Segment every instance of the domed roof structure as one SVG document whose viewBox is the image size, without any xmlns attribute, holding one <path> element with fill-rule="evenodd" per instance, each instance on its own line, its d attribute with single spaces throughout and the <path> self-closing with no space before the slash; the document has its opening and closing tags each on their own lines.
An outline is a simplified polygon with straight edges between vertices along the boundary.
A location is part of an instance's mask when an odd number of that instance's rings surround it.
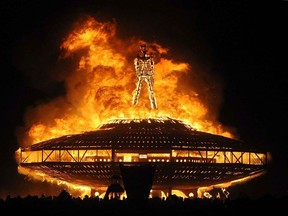
<svg viewBox="0 0 288 216">
<path fill-rule="evenodd" d="M 67 135 L 42 142 L 20 149 L 20 157 L 19 166 L 31 170 L 43 173 L 50 177 L 91 187 L 95 189 L 109 186 L 111 177 L 117 175 L 121 176 L 120 165 L 136 166 L 142 164 L 149 164 L 155 168 L 155 172 L 152 189 L 165 189 L 169 188 L 185 190 L 214 185 L 233 181 L 264 172 L 268 162 L 268 153 L 264 150 L 243 142 L 222 136 L 198 131 L 181 121 L 169 118 L 161 119 L 152 119 L 116 119 L 102 125 L 94 131 L 85 132 L 80 134 Z"/>
</svg>

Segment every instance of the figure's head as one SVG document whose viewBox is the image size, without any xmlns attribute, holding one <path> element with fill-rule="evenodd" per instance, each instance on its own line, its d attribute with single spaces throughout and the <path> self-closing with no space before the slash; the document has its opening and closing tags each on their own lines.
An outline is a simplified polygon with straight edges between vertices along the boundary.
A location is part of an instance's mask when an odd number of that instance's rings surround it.
<svg viewBox="0 0 288 216">
<path fill-rule="evenodd" d="M 140 45 L 140 51 L 145 54 L 146 54 L 147 50 L 147 45 L 144 43 Z"/>
</svg>

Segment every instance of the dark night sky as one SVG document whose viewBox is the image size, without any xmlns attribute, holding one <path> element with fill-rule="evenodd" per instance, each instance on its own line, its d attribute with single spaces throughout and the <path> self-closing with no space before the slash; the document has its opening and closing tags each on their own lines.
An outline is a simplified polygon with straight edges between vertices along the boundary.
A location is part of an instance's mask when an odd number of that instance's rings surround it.
<svg viewBox="0 0 288 216">
<path fill-rule="evenodd" d="M 7 195 L 28 194 L 40 185 L 25 180 L 23 176 L 17 173 L 17 167 L 14 157 L 14 152 L 18 147 L 16 133 L 17 127 L 23 125 L 23 118 L 27 107 L 34 106 L 64 93 L 64 87 L 61 81 L 53 80 L 50 75 L 51 71 L 57 71 L 57 62 L 61 40 L 65 37 L 74 22 L 86 13 L 101 21 L 111 21 L 115 19 L 117 23 L 117 34 L 122 38 L 139 37 L 149 41 L 157 41 L 173 50 L 173 53 L 181 53 L 181 61 L 189 62 L 201 69 L 221 78 L 225 85 L 223 93 L 223 101 L 220 108 L 219 120 L 222 124 L 236 128 L 242 140 L 264 146 L 272 153 L 273 159 L 271 169 L 266 176 L 241 186 L 241 190 L 250 195 L 262 195 L 266 193 L 280 195 L 288 193 L 288 151 L 286 133 L 287 113 L 286 108 L 288 79 L 286 74 L 287 70 L 287 36 L 288 1 L 282 1 L 267 3 L 252 1 L 185 1 L 178 0 L 161 1 L 111 1 L 89 0 L 79 1 L 73 0 L 67 1 L 5 0 L 0 2 L 1 10 L 1 50 L 1 70 L 2 78 L 0 162 L 0 198 Z M 46 191 L 50 192 L 47 185 Z"/>
</svg>

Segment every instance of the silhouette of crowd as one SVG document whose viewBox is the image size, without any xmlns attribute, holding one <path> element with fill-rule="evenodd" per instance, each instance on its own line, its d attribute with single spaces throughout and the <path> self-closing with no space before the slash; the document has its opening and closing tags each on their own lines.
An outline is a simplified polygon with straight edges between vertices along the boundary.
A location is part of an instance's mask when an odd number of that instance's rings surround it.
<svg viewBox="0 0 288 216">
<path fill-rule="evenodd" d="M 254 199 L 247 197 L 240 197 L 236 199 L 219 199 L 197 198 L 183 198 L 172 195 L 164 199 L 157 197 L 149 198 L 144 202 L 138 203 L 134 200 L 130 202 L 128 198 L 123 200 L 117 199 L 110 199 L 106 200 L 98 197 L 91 197 L 85 196 L 83 199 L 78 197 L 76 198 L 71 196 L 67 191 L 63 190 L 58 196 L 32 196 L 22 197 L 18 196 L 14 197 L 7 196 L 6 199 L 0 199 L 0 209 L 1 215 L 11 215 L 15 214 L 32 216 L 35 215 L 43 216 L 50 215 L 50 216 L 59 215 L 63 216 L 66 215 L 72 216 L 85 215 L 176 215 L 206 215 L 217 214 L 231 215 L 235 213 L 240 214 L 249 214 L 253 212 L 259 214 L 267 214 L 268 211 L 280 212 L 278 211 L 286 210 L 288 202 L 288 196 L 278 198 L 269 195 Z"/>
</svg>

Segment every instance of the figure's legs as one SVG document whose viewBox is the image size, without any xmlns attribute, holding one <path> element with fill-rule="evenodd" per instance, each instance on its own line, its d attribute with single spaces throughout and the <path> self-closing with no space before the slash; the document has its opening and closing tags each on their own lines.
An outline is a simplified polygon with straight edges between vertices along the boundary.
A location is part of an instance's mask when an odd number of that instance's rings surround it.
<svg viewBox="0 0 288 216">
<path fill-rule="evenodd" d="M 134 105 L 138 104 L 138 101 L 140 94 L 142 83 L 142 78 L 138 78 L 138 82 L 137 83 L 135 92 L 133 98 L 132 104 Z"/>
<path fill-rule="evenodd" d="M 146 81 L 148 85 L 149 96 L 151 108 L 153 109 L 157 109 L 157 105 L 155 95 L 153 89 L 153 78 L 150 77 L 146 79 Z"/>
</svg>

